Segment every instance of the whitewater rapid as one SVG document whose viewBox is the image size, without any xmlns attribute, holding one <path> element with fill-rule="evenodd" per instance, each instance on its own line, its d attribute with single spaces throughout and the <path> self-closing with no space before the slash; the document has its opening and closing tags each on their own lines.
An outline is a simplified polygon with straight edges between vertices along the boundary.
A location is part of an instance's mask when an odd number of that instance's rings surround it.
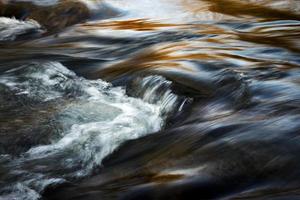
<svg viewBox="0 0 300 200">
<path fill-rule="evenodd" d="M 10 184 L 0 185 L 0 199 L 39 199 L 41 194 L 48 186 L 52 186 L 92 174 L 96 169 L 101 167 L 102 160 L 113 152 L 123 143 L 158 131 L 164 126 L 167 113 L 173 111 L 179 104 L 177 95 L 173 94 L 170 88 L 171 82 L 160 76 L 149 76 L 139 78 L 134 84 L 138 98 L 126 96 L 126 88 L 114 87 L 109 83 L 101 80 L 88 80 L 78 76 L 60 63 L 56 62 L 34 62 L 6 72 L 0 78 L 0 85 L 4 86 L 16 96 L 22 97 L 21 100 L 46 104 L 52 102 L 56 107 L 55 121 L 61 125 L 57 135 L 49 139 L 49 144 L 35 146 L 20 155 L 17 159 L 13 159 L 8 155 L 0 155 L 0 161 L 7 172 L 6 179 Z"/>
</svg>

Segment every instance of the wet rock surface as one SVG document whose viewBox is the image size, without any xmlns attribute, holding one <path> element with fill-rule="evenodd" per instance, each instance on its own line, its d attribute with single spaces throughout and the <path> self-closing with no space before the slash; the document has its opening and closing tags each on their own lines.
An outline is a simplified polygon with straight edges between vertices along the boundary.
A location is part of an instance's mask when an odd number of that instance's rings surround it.
<svg viewBox="0 0 300 200">
<path fill-rule="evenodd" d="M 35 4 L 30 2 L 11 1 L 5 2 L 0 2 L 0 16 L 8 17 L 12 18 L 13 17 L 21 20 L 32 19 L 36 21 L 40 24 L 49 32 L 54 32 L 75 24 L 82 22 L 88 19 L 91 15 L 89 10 L 85 4 L 79 1 L 71 0 L 62 0 L 53 5 L 48 5 L 44 6 Z"/>
</svg>

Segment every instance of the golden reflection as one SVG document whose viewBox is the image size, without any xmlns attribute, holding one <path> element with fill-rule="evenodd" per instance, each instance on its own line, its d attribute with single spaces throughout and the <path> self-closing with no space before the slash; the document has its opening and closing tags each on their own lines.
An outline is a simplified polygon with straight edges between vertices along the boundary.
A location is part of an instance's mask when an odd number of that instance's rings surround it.
<svg viewBox="0 0 300 200">
<path fill-rule="evenodd" d="M 218 36 L 218 37 L 203 39 L 204 40 L 211 43 L 224 44 L 229 45 L 234 43 L 240 45 L 242 44 L 241 41 L 248 42 L 247 46 L 252 46 L 255 44 L 267 45 L 270 46 L 283 48 L 293 52 L 300 53 L 300 28 L 299 24 L 290 24 L 288 25 L 279 25 L 281 26 L 272 25 L 271 27 L 265 26 L 260 27 L 260 26 L 252 28 L 248 30 L 240 31 L 227 30 L 223 28 L 212 25 L 192 25 L 199 30 L 196 32 L 199 34 L 209 34 L 213 35 L 214 34 Z M 241 50 L 246 47 L 235 46 L 234 49 Z M 233 48 L 226 47 L 227 50 L 233 50 Z"/>
<path fill-rule="evenodd" d="M 149 181 L 156 183 L 166 183 L 174 181 L 182 180 L 184 177 L 184 175 L 178 174 L 160 174 L 155 176 Z"/>
<path fill-rule="evenodd" d="M 291 40 L 287 38 L 277 37 L 271 35 L 267 35 L 249 34 L 237 34 L 240 40 L 246 41 L 254 43 L 269 45 L 275 47 L 279 47 L 287 49 L 293 52 L 300 53 L 300 48 L 294 42 L 294 40 Z"/>
<path fill-rule="evenodd" d="M 207 2 L 209 5 L 207 9 L 212 12 L 227 15 L 238 17 L 247 16 L 258 18 L 269 19 L 267 20 L 274 19 L 296 20 L 300 20 L 300 15 L 294 11 L 290 9 L 289 10 L 279 9 L 269 6 L 271 1 L 266 0 L 262 1 L 257 1 L 235 0 L 198 0 L 198 5 L 194 2 L 191 7 L 193 12 L 197 11 L 197 6 L 200 11 L 207 7 L 207 5 L 203 3 Z M 187 4 L 192 0 L 182 0 L 183 4 Z"/>
<path fill-rule="evenodd" d="M 266 26 L 259 27 L 251 29 L 246 32 L 236 32 L 235 35 L 237 36 L 237 40 L 245 41 L 250 42 L 256 44 L 260 44 L 283 48 L 293 52 L 299 53 L 300 51 L 300 45 L 299 41 L 300 37 L 300 28 L 299 24 L 293 25 L 294 24 L 291 24 L 287 25 L 283 25 L 279 26 L 274 25 L 270 27 Z"/>
<path fill-rule="evenodd" d="M 118 30 L 126 30 L 145 31 L 150 31 L 162 28 L 171 27 L 177 27 L 181 25 L 163 23 L 155 22 L 145 19 L 135 19 L 133 20 L 117 21 L 103 22 L 86 24 L 82 24 L 81 27 L 92 30 L 102 28 L 106 28 Z"/>
<path fill-rule="evenodd" d="M 181 64 L 180 61 L 187 60 L 192 60 L 196 59 L 205 60 L 214 59 L 218 59 L 218 55 L 210 55 L 206 53 L 189 52 L 189 46 L 185 43 L 181 42 L 183 43 L 179 43 L 159 48 L 153 49 L 147 49 L 140 53 L 134 56 L 127 60 L 108 66 L 103 69 L 101 69 L 97 72 L 92 75 L 93 78 L 104 77 L 107 79 L 130 73 L 134 73 L 144 71 L 163 70 L 172 69 L 183 70 L 189 72 L 193 72 L 195 69 L 188 67 Z M 186 52 L 182 50 L 188 50 Z"/>
<path fill-rule="evenodd" d="M 97 77 L 92 77 L 94 78 L 98 78 L 99 76 L 103 77 L 103 76 L 107 79 L 111 78 L 129 73 L 135 73 L 140 71 L 153 70 L 157 69 L 162 68 L 166 69 L 167 68 L 190 70 L 190 69 L 184 67 L 175 62 L 172 62 L 173 57 L 170 54 L 174 51 L 166 49 L 162 50 L 150 50 L 148 49 L 136 55 L 129 59 L 122 62 L 117 63 L 100 70 L 93 75 Z"/>
</svg>

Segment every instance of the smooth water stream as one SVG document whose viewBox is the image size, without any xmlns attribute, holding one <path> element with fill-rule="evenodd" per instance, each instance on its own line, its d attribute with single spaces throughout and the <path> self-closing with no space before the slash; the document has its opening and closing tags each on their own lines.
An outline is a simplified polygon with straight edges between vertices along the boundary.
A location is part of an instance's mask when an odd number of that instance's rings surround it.
<svg viewBox="0 0 300 200">
<path fill-rule="evenodd" d="M 300 199 L 300 193 L 300 68 L 300 2 L 296 0 L 109 0 L 102 1 L 90 0 L 10 0 L 0 0 L 0 200 L 69 199 L 259 199 Z"/>
</svg>

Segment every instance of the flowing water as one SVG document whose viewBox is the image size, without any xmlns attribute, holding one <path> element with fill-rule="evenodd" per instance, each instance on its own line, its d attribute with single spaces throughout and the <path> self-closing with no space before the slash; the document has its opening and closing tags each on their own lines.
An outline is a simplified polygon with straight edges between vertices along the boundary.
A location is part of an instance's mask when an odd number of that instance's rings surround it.
<svg viewBox="0 0 300 200">
<path fill-rule="evenodd" d="M 108 0 L 101 1 L 90 0 L 0 0 L 0 200 L 126 199 L 300 199 L 300 2 L 296 0 Z"/>
</svg>

